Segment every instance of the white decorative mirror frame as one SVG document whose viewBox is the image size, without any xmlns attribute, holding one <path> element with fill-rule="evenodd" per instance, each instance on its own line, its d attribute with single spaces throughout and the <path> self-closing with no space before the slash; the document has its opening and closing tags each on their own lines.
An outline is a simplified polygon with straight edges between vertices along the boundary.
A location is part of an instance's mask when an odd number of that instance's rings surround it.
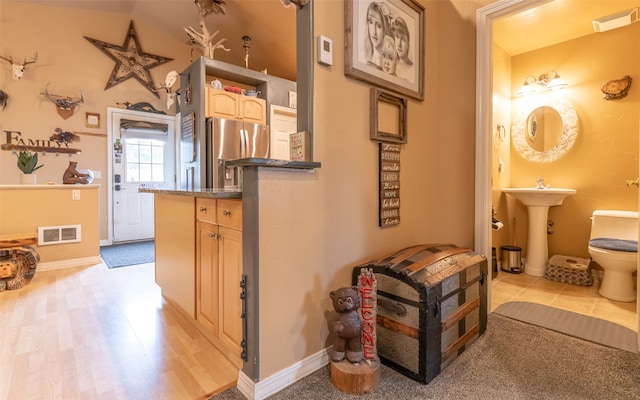
<svg viewBox="0 0 640 400">
<path fill-rule="evenodd" d="M 513 145 L 520 155 L 529 161 L 533 162 L 544 163 L 556 161 L 572 148 L 578 135 L 578 117 L 572 105 L 568 100 L 552 96 L 544 96 L 534 99 L 529 98 L 523 99 L 522 103 L 512 125 L 512 135 Z M 558 142 L 552 149 L 545 151 L 539 151 L 534 149 L 528 144 L 526 138 L 527 122 L 528 116 L 538 108 L 545 106 L 550 107 L 559 113 L 562 123 L 562 132 Z"/>
</svg>

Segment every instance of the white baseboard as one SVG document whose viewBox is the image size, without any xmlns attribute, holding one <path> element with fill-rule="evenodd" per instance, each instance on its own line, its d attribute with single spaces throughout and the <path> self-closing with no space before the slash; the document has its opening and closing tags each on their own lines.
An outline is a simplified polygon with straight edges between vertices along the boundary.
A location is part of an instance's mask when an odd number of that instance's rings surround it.
<svg viewBox="0 0 640 400">
<path fill-rule="evenodd" d="M 310 356 L 299 362 L 294 364 L 263 380 L 255 382 L 240 370 L 237 382 L 237 389 L 249 400 L 262 400 L 276 393 L 312 373 L 325 366 L 329 363 L 329 355 L 332 345 L 328 348 L 320 351 Z"/>
<path fill-rule="evenodd" d="M 36 271 L 43 271 L 60 269 L 83 266 L 87 266 L 92 265 L 99 264 L 103 262 L 100 256 L 96 256 L 92 257 L 88 257 L 55 261 L 39 263 L 36 268 Z"/>
</svg>

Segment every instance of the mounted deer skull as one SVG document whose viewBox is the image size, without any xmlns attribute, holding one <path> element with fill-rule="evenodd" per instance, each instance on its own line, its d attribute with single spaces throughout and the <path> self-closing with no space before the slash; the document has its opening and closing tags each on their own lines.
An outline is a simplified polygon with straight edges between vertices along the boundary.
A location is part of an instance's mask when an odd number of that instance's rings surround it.
<svg viewBox="0 0 640 400">
<path fill-rule="evenodd" d="M 176 94 L 172 88 L 179 79 L 179 75 L 174 69 L 166 75 L 164 83 L 159 86 L 156 90 L 166 90 L 167 94 L 167 110 L 171 107 L 175 100 Z"/>
<path fill-rule="evenodd" d="M 6 60 L 11 64 L 12 68 L 12 75 L 14 80 L 18 80 L 21 79 L 24 73 L 25 67 L 29 64 L 35 63 L 37 60 L 37 52 L 35 52 L 33 57 L 29 61 L 25 59 L 23 63 L 21 64 L 14 62 L 12 57 L 7 58 L 2 56 L 0 58 Z"/>
<path fill-rule="evenodd" d="M 81 90 L 81 97 L 75 99 L 71 97 L 49 94 L 48 89 L 49 82 L 46 84 L 44 93 L 40 93 L 47 97 L 47 99 L 56 104 L 58 114 L 64 119 L 68 119 L 72 115 L 73 115 L 77 106 L 83 104 L 85 99 L 83 94 Z"/>
</svg>

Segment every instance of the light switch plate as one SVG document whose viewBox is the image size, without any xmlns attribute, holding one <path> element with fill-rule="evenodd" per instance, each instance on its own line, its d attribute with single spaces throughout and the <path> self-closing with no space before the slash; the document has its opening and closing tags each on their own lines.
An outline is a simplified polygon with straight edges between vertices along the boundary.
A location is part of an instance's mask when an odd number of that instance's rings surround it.
<svg viewBox="0 0 640 400">
<path fill-rule="evenodd" d="M 318 63 L 329 66 L 331 66 L 333 61 L 333 45 L 332 40 L 327 37 L 323 35 L 319 35 L 318 38 L 317 48 L 318 56 Z"/>
</svg>

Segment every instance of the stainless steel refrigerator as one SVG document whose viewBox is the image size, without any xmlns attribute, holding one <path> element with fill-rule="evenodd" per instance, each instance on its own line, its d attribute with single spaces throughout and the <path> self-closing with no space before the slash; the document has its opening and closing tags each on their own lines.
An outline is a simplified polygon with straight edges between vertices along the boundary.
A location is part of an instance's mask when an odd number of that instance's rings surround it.
<svg viewBox="0 0 640 400">
<path fill-rule="evenodd" d="M 187 170 L 191 169 L 190 178 L 184 186 L 189 189 L 193 188 L 240 189 L 242 181 L 241 168 L 233 168 L 226 165 L 228 161 L 246 158 L 267 158 L 269 154 L 269 131 L 267 125 L 248 123 L 238 120 L 215 118 L 206 118 L 204 137 L 196 137 L 194 145 L 200 148 L 193 152 L 195 158 L 190 162 L 184 163 L 183 168 Z"/>
</svg>

